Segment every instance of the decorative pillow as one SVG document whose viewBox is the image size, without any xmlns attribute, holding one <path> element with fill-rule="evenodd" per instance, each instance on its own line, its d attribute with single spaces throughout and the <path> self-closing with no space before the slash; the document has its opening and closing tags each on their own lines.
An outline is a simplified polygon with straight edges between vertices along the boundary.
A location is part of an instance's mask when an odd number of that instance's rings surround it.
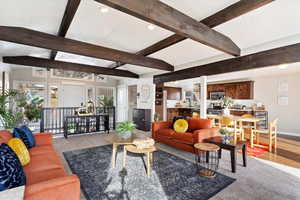
<svg viewBox="0 0 300 200">
<path fill-rule="evenodd" d="M 184 119 L 185 121 L 186 117 L 184 116 L 177 116 L 173 118 L 172 127 L 169 128 L 173 128 L 176 121 L 180 119 Z"/>
<path fill-rule="evenodd" d="M 187 121 L 183 119 L 181 119 L 177 120 L 174 124 L 174 130 L 177 132 L 181 133 L 185 133 L 188 129 L 188 123 Z"/>
<path fill-rule="evenodd" d="M 31 148 L 30 142 L 29 141 L 24 131 L 19 128 L 14 128 L 13 133 L 13 137 L 21 139 L 28 149 Z"/>
<path fill-rule="evenodd" d="M 26 184 L 26 178 L 21 164 L 17 156 L 13 150 L 6 144 L 1 144 L 0 147 L 0 191 L 21 186 Z"/>
<path fill-rule="evenodd" d="M 30 161 L 30 155 L 25 145 L 21 139 L 17 138 L 13 138 L 9 140 L 8 145 L 17 155 L 22 165 L 23 166 L 29 163 Z"/>
<path fill-rule="evenodd" d="M 22 129 L 23 131 L 26 135 L 27 137 L 31 147 L 34 147 L 36 144 L 35 139 L 32 132 L 27 126 L 24 125 L 20 127 L 21 131 Z"/>
</svg>

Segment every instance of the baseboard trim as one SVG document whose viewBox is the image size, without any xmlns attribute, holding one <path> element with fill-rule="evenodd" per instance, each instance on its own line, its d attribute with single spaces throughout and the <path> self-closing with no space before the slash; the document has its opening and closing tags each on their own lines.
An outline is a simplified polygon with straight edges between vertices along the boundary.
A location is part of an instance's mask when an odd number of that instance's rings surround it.
<svg viewBox="0 0 300 200">
<path fill-rule="evenodd" d="M 300 137 L 300 133 L 296 133 L 284 132 L 278 132 L 278 134 L 286 135 L 293 136 Z"/>
</svg>

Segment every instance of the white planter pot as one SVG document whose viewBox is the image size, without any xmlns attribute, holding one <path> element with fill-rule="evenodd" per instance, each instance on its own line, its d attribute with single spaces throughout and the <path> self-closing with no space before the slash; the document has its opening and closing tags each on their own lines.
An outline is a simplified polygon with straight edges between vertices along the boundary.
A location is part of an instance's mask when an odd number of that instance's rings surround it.
<svg viewBox="0 0 300 200">
<path fill-rule="evenodd" d="M 226 116 L 230 116 L 230 110 L 228 108 L 224 108 L 223 111 L 223 115 Z"/>
<path fill-rule="evenodd" d="M 132 137 L 132 132 L 131 131 L 127 131 L 119 134 L 120 138 L 124 139 L 128 139 Z"/>
</svg>

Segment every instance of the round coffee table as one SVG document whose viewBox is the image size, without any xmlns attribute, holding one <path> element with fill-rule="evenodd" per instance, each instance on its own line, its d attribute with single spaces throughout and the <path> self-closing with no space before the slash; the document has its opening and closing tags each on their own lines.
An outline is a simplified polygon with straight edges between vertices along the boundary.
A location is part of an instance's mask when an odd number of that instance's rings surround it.
<svg viewBox="0 0 300 200">
<path fill-rule="evenodd" d="M 151 166 L 153 163 L 153 152 L 157 150 L 158 149 L 154 146 L 153 146 L 149 148 L 138 149 L 135 145 L 125 145 L 124 148 L 123 165 L 124 168 L 126 165 L 126 161 L 127 151 L 138 154 L 145 154 L 147 158 L 147 173 L 148 177 L 150 176 L 151 172 Z"/>
<path fill-rule="evenodd" d="M 216 172 L 218 168 L 219 162 L 218 150 L 221 148 L 217 145 L 209 143 L 197 143 L 194 145 L 195 151 L 195 159 L 197 166 L 198 171 L 201 176 L 209 178 L 213 178 L 216 176 Z"/>
</svg>

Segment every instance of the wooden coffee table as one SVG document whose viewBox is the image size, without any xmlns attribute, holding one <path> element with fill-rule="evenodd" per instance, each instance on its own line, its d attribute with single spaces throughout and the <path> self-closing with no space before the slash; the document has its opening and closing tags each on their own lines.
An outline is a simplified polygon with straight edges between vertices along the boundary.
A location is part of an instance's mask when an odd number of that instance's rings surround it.
<svg viewBox="0 0 300 200">
<path fill-rule="evenodd" d="M 113 145 L 112 154 L 112 168 L 115 168 L 116 158 L 117 150 L 119 145 L 128 145 L 133 144 L 133 140 L 137 138 L 145 138 L 147 137 L 143 135 L 133 134 L 133 136 L 131 138 L 127 139 L 122 139 L 115 134 L 114 134 L 110 140 L 110 143 L 111 141 Z"/>
<path fill-rule="evenodd" d="M 158 149 L 154 146 L 147 148 L 139 149 L 134 145 L 125 145 L 124 148 L 123 165 L 124 168 L 126 165 L 126 161 L 127 151 L 132 153 L 141 154 L 145 154 L 147 157 L 147 173 L 148 177 L 150 176 L 151 172 L 151 166 L 153 163 L 153 152 L 157 150 Z"/>
<path fill-rule="evenodd" d="M 207 142 L 215 144 L 219 146 L 220 147 L 219 154 L 219 158 L 221 158 L 222 153 L 222 149 L 224 149 L 230 151 L 231 159 L 231 168 L 233 173 L 237 172 L 236 171 L 236 154 L 238 150 L 242 150 L 243 162 L 243 166 L 246 167 L 247 163 L 247 154 L 246 156 L 247 148 L 246 141 L 238 141 L 235 143 L 233 139 L 227 144 L 223 142 L 221 137 L 216 137 L 209 139 L 205 140 L 205 142 Z"/>
</svg>

